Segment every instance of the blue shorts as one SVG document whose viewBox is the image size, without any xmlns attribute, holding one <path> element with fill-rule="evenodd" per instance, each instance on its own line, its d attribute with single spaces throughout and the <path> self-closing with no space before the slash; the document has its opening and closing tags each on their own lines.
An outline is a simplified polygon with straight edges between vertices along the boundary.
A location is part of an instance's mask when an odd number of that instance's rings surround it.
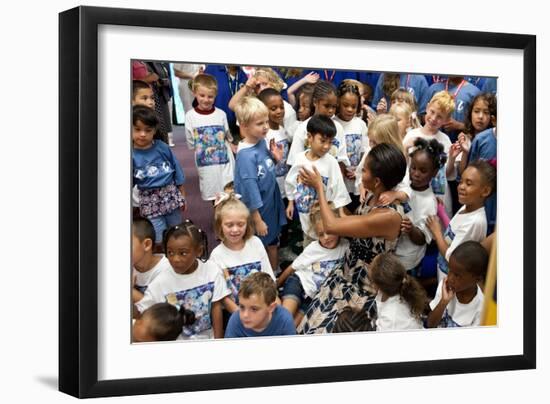
<svg viewBox="0 0 550 404">
<path fill-rule="evenodd" d="M 282 299 L 292 299 L 298 302 L 299 311 L 306 313 L 305 312 L 311 303 L 312 299 L 306 295 L 301 283 L 300 278 L 296 274 L 292 274 L 286 281 L 283 287 Z"/>
</svg>

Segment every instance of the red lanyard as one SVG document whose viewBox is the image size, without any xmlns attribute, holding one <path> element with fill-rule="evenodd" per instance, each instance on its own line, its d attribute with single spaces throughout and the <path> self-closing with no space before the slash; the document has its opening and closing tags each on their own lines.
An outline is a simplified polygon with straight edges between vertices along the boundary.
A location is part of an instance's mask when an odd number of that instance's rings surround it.
<svg viewBox="0 0 550 404">
<path fill-rule="evenodd" d="M 466 80 L 462 79 L 461 83 L 458 85 L 454 93 L 455 94 L 452 94 L 453 99 L 456 99 L 457 96 L 462 87 L 465 83 L 465 81 Z M 446 81 L 445 91 L 447 91 L 448 93 L 449 85 L 449 80 Z"/>
<path fill-rule="evenodd" d="M 336 72 L 337 71 L 333 70 L 331 75 L 329 79 L 328 74 L 328 72 L 325 68 L 324 73 L 326 82 L 327 81 L 332 82 L 334 78 Z"/>
</svg>

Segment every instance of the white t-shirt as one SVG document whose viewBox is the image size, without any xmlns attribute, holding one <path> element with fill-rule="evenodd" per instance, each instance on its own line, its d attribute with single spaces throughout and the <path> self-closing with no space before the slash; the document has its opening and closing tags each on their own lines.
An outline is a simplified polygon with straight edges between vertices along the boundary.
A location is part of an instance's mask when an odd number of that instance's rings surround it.
<svg viewBox="0 0 550 404">
<path fill-rule="evenodd" d="M 235 301 L 238 301 L 238 292 L 242 281 L 251 274 L 257 272 L 267 272 L 275 281 L 275 277 L 264 246 L 258 237 L 253 236 L 245 242 L 245 246 L 241 250 L 237 251 L 229 249 L 221 242 L 211 253 L 209 261 L 222 271 L 228 287 L 231 291 Z"/>
<path fill-rule="evenodd" d="M 195 313 L 196 320 L 192 325 L 183 327 L 182 332 L 183 339 L 198 339 L 213 338 L 213 333 L 211 317 L 211 307 L 212 303 L 220 300 L 231 293 L 230 292 L 221 271 L 213 263 L 198 261 L 198 267 L 192 274 L 178 274 L 173 269 L 161 272 L 149 285 L 144 297 L 135 305 L 141 313 L 156 303 L 166 302 L 179 308 L 183 306 Z"/>
<path fill-rule="evenodd" d="M 203 200 L 214 200 L 216 193 L 222 192 L 224 187 L 228 182 L 233 181 L 234 176 L 235 160 L 228 141 L 226 139 L 226 135 L 229 131 L 226 114 L 223 110 L 215 108 L 214 112 L 207 114 L 202 114 L 193 109 L 187 112 L 185 118 L 185 127 L 187 143 L 190 149 L 194 149 L 195 155 L 195 163 L 198 172 L 201 195 Z"/>
<path fill-rule="evenodd" d="M 418 329 L 422 329 L 423 327 L 421 320 L 413 315 L 410 307 L 407 302 L 401 299 L 400 295 L 389 296 L 386 301 L 382 302 L 382 293 L 380 291 L 375 297 L 377 308 L 376 331 L 388 331 L 397 330 Z"/>
<path fill-rule="evenodd" d="M 284 128 L 288 131 L 287 132 L 290 142 L 292 142 L 294 134 L 296 130 L 303 122 L 298 120 L 296 120 L 290 127 L 286 127 Z"/>
<path fill-rule="evenodd" d="M 347 168 L 350 170 L 354 171 L 360 162 L 365 149 L 365 143 L 368 147 L 369 142 L 368 139 L 366 123 L 362 119 L 355 117 L 349 121 L 345 121 L 336 116 L 334 120 L 342 125 L 346 146 L 346 151 L 350 164 Z M 347 190 L 350 193 L 358 194 L 358 191 L 355 180 L 351 180 L 344 178 Z"/>
<path fill-rule="evenodd" d="M 431 185 L 433 191 L 435 195 L 441 197 L 443 200 L 447 214 L 450 218 L 452 215 L 452 199 L 449 186 L 447 181 L 446 170 L 446 163 L 438 172 L 432 180 Z M 403 146 L 408 147 L 413 146 L 415 138 L 421 138 L 428 141 L 435 139 L 443 145 L 444 153 L 448 155 L 450 148 L 452 144 L 448 136 L 439 130 L 435 135 L 427 135 L 421 132 L 421 128 L 417 128 L 408 132 L 403 140 Z"/>
<path fill-rule="evenodd" d="M 287 161 L 288 165 L 292 166 L 295 164 L 298 154 L 306 150 L 305 145 L 307 137 L 307 124 L 311 118 L 309 118 L 302 122 L 297 128 L 294 133 Z M 344 131 L 341 125 L 333 119 L 337 132 L 332 142 L 333 144 L 328 154 L 329 154 L 336 158 L 338 162 L 342 162 L 347 166 L 349 166 L 349 160 L 347 155 Z"/>
<path fill-rule="evenodd" d="M 334 203 L 335 208 L 339 208 L 347 205 L 351 200 L 344 183 L 340 168 L 336 160 L 327 153 L 322 157 L 314 161 L 310 161 L 306 156 L 306 150 L 297 155 L 295 163 L 291 168 L 287 176 L 285 184 L 287 198 L 294 201 L 294 207 L 298 210 L 303 232 L 313 239 L 317 239 L 314 229 L 311 228 L 311 224 L 309 218 L 309 214 L 314 203 L 318 198 L 315 189 L 298 182 L 299 170 L 303 167 L 311 171 L 314 165 L 322 177 L 327 200 Z"/>
<path fill-rule="evenodd" d="M 293 262 L 292 267 L 299 278 L 306 295 L 312 298 L 316 295 L 320 287 L 328 275 L 338 268 L 343 268 L 344 262 L 344 256 L 349 246 L 349 241 L 341 237 L 339 243 L 334 249 L 328 249 L 322 246 L 318 240 L 311 242 Z"/>
<path fill-rule="evenodd" d="M 456 327 L 479 326 L 481 319 L 481 313 L 483 308 L 484 298 L 483 292 L 479 286 L 477 286 L 477 293 L 470 303 L 464 304 L 460 303 L 455 295 L 451 301 L 448 304 L 443 314 L 439 327 L 443 328 L 448 327 Z M 431 310 L 435 309 L 441 299 L 443 281 L 440 281 L 434 298 L 430 303 Z"/>
<path fill-rule="evenodd" d="M 444 238 L 449 246 L 444 257 L 440 254 L 438 254 L 437 262 L 438 266 L 438 281 L 442 280 L 448 274 L 448 262 L 453 251 L 461 244 L 471 240 L 480 242 L 486 237 L 487 223 L 484 206 L 470 213 L 465 213 L 465 206 L 462 206 L 449 223 L 444 233 Z"/>
<path fill-rule="evenodd" d="M 287 132 L 284 127 L 280 126 L 278 130 L 269 129 L 265 139 L 268 148 L 269 150 L 271 139 L 274 139 L 275 143 L 279 146 L 283 146 L 283 159 L 279 162 L 276 163 L 275 168 L 276 179 L 282 198 L 286 197 L 285 187 L 284 182 L 289 169 L 287 162 L 288 153 L 289 153 L 290 144 Z"/>
<path fill-rule="evenodd" d="M 134 266 L 133 271 L 133 275 L 136 278 L 134 286 L 142 293 L 145 293 L 150 283 L 163 271 L 167 270 L 171 270 L 171 266 L 168 260 L 165 255 L 161 254 L 155 254 L 161 257 L 160 261 L 152 268 L 146 272 L 142 272 L 138 271 Z"/>
<path fill-rule="evenodd" d="M 297 116 L 295 111 L 291 104 L 284 100 L 283 99 L 284 109 L 284 114 L 283 125 L 285 128 L 289 128 L 294 125 L 294 124 L 297 120 Z"/>
<path fill-rule="evenodd" d="M 411 193 L 409 201 L 403 204 L 405 213 L 409 218 L 414 226 L 416 226 L 424 235 L 426 242 L 424 245 L 420 246 L 413 243 L 408 234 L 401 234 L 396 248 L 395 255 L 399 258 L 406 269 L 409 270 L 416 267 L 424 257 L 427 245 L 431 243 L 432 237 L 431 231 L 427 227 L 426 222 L 427 216 L 436 215 L 437 209 L 437 203 L 433 190 L 429 187 L 423 191 L 416 191 L 411 189 Z"/>
</svg>

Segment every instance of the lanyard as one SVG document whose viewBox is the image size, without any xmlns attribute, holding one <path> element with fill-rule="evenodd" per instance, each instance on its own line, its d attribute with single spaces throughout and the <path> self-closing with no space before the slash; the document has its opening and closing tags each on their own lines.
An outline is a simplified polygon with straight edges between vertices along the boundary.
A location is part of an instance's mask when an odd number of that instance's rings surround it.
<svg viewBox="0 0 550 404">
<path fill-rule="evenodd" d="M 331 75 L 329 79 L 328 72 L 325 68 L 324 72 L 326 82 L 327 81 L 332 82 L 334 78 L 336 72 L 337 71 L 333 70 Z"/>
<path fill-rule="evenodd" d="M 465 83 L 465 81 L 466 80 L 462 79 L 461 83 L 458 85 L 454 93 L 455 94 L 452 94 L 453 99 L 456 99 L 457 96 L 462 87 Z M 449 80 L 446 81 L 445 91 L 447 91 L 448 93 L 449 85 Z"/>
<path fill-rule="evenodd" d="M 408 88 L 409 90 L 410 77 L 412 76 L 409 74 L 408 73 L 406 79 L 405 88 L 408 92 L 409 91 Z"/>
<path fill-rule="evenodd" d="M 226 69 L 227 76 L 228 78 L 228 82 L 230 93 L 234 96 L 238 89 L 238 80 L 239 70 L 235 75 L 235 79 L 231 79 L 231 76 L 228 70 Z"/>
</svg>

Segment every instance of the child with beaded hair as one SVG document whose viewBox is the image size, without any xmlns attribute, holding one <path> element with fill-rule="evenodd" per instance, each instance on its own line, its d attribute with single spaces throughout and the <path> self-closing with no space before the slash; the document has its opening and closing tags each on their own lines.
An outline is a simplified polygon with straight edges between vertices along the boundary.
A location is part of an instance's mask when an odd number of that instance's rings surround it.
<svg viewBox="0 0 550 404">
<path fill-rule="evenodd" d="M 188 147 L 194 151 L 197 170 L 199 178 L 199 185 L 202 199 L 206 201 L 214 201 L 216 193 L 222 192 L 224 184 L 233 180 L 234 166 L 234 158 L 230 144 L 232 138 L 230 133 L 226 115 L 224 111 L 215 107 L 214 103 L 217 93 L 217 82 L 213 76 L 206 74 L 198 74 L 190 83 L 191 89 L 196 101 L 196 106 L 186 113 L 185 122 L 186 135 Z"/>
<path fill-rule="evenodd" d="M 451 192 L 448 181 L 456 179 L 456 172 L 454 162 L 460 151 L 460 146 L 457 144 L 453 145 L 448 135 L 444 133 L 440 130 L 450 117 L 455 107 L 455 103 L 453 98 L 449 92 L 445 91 L 440 91 L 433 96 L 426 107 L 425 123 L 422 127 L 409 131 L 403 140 L 403 144 L 406 150 L 412 147 L 416 138 L 422 138 L 428 141 L 434 139 L 443 145 L 443 152 L 447 157 L 447 162 L 445 166 L 441 168 L 436 176 L 432 179 L 431 186 L 434 194 L 442 200 L 447 216 L 451 217 L 453 213 Z"/>
</svg>

